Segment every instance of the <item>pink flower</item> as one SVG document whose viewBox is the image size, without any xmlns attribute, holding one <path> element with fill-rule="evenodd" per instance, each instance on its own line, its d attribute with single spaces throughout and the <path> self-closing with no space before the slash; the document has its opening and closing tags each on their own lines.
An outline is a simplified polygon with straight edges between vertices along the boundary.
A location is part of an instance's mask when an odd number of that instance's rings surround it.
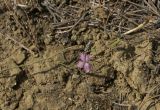
<svg viewBox="0 0 160 110">
<path fill-rule="evenodd" d="M 89 62 L 91 58 L 91 56 L 86 54 L 87 53 L 81 53 L 79 59 L 78 64 L 77 62 L 77 67 L 84 70 L 87 74 L 88 73 L 91 71 L 91 64 L 90 66 Z"/>
</svg>

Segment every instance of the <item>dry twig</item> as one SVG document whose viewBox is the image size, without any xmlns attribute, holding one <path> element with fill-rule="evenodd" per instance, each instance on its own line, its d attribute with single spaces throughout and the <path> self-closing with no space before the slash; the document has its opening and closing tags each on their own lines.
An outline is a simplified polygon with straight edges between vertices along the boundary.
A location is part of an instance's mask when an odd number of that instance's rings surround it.
<svg viewBox="0 0 160 110">
<path fill-rule="evenodd" d="M 123 35 L 127 35 L 137 31 L 144 28 L 145 26 L 149 21 L 147 19 L 146 21 L 139 25 L 137 27 L 130 30 L 122 34 Z"/>
</svg>

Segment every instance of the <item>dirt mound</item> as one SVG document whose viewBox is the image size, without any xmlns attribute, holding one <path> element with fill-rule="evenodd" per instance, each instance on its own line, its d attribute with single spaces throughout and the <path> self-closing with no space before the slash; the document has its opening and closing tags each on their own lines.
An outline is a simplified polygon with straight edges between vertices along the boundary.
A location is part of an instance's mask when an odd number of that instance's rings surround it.
<svg viewBox="0 0 160 110">
<path fill-rule="evenodd" d="M 160 70 L 160 44 L 159 39 L 160 29 L 160 24 L 159 20 L 160 14 L 160 2 L 157 0 L 115 0 L 79 0 L 55 0 L 54 2 L 50 0 L 24 0 L 2 0 L 0 3 L 0 86 L 0 109 L 3 110 L 160 110 L 159 94 L 160 80 L 159 74 Z M 89 56 L 87 62 L 81 61 L 83 63 L 92 66 L 88 73 L 76 66 L 79 61 L 80 53 L 82 53 Z"/>
</svg>

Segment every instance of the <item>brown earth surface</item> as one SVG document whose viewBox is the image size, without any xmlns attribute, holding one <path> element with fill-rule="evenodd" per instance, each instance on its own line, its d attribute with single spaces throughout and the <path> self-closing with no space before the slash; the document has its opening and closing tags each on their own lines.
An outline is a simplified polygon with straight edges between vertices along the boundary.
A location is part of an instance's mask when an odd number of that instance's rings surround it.
<svg viewBox="0 0 160 110">
<path fill-rule="evenodd" d="M 1 0 L 0 3 L 0 98 L 0 110 L 160 110 L 160 56 L 160 2 L 156 2 L 156 0 L 107 0 L 57 0 L 53 1 L 49 0 Z M 79 59 L 79 54 L 85 51 L 88 54 L 92 56 L 90 63 L 92 68 L 90 73 L 86 73 L 78 68 L 76 65 Z M 125 32 L 136 29 L 135 31 L 128 33 Z"/>
</svg>

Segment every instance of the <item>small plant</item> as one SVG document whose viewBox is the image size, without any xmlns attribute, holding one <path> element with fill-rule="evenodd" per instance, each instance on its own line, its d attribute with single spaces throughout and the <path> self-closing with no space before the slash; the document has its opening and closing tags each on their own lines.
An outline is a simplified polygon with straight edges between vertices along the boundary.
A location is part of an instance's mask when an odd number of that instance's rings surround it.
<svg viewBox="0 0 160 110">
<path fill-rule="evenodd" d="M 91 56 L 86 53 L 81 53 L 79 57 L 79 60 L 77 64 L 77 67 L 84 70 L 84 72 L 89 73 L 91 70 L 91 64 L 89 64 L 89 62 L 91 58 Z"/>
</svg>

